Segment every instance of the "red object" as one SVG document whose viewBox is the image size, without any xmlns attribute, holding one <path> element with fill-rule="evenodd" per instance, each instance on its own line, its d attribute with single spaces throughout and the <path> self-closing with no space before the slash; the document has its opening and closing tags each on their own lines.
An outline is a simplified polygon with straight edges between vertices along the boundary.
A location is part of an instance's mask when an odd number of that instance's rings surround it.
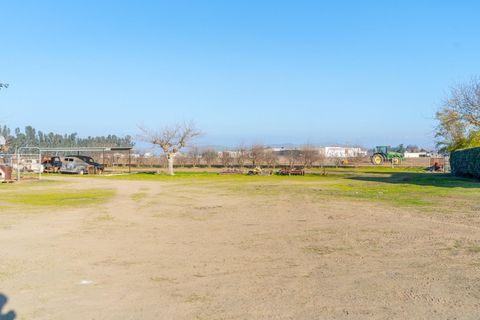
<svg viewBox="0 0 480 320">
<path fill-rule="evenodd" d="M 0 165 L 0 180 L 8 181 L 12 180 L 12 168 L 8 166 L 4 165 Z"/>
</svg>

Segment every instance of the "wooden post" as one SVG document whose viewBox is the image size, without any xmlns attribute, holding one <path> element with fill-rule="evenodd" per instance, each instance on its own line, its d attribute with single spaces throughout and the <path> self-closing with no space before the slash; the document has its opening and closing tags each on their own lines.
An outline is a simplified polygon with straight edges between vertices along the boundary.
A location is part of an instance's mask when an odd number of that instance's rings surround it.
<svg viewBox="0 0 480 320">
<path fill-rule="evenodd" d="M 128 159 L 129 173 L 131 173 L 131 149 L 129 149 L 128 154 Z"/>
</svg>

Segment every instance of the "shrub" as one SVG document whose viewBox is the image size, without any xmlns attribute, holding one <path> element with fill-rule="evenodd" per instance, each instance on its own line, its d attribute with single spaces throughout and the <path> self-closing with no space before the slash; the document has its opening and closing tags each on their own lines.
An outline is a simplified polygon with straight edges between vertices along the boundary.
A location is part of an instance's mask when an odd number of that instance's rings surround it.
<svg viewBox="0 0 480 320">
<path fill-rule="evenodd" d="M 478 148 L 473 148 L 458 150 L 451 153 L 450 161 L 452 174 L 456 176 L 471 177 L 480 179 L 480 147 Z"/>
</svg>

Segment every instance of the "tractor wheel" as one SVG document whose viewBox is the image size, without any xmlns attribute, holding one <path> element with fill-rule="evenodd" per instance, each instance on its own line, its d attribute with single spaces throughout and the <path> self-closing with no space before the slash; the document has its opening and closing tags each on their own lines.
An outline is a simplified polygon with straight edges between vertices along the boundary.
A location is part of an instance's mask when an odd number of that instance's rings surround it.
<svg viewBox="0 0 480 320">
<path fill-rule="evenodd" d="M 400 163 L 400 158 L 396 157 L 392 158 L 392 164 L 395 165 L 399 165 Z"/>
<path fill-rule="evenodd" d="M 381 165 L 383 162 L 383 157 L 379 154 L 374 154 L 371 159 L 372 163 L 375 165 Z"/>
</svg>

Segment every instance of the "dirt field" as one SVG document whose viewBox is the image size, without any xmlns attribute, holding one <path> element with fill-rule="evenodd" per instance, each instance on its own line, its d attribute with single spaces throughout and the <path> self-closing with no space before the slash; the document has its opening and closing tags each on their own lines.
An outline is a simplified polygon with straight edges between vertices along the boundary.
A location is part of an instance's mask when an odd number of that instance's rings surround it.
<svg viewBox="0 0 480 320">
<path fill-rule="evenodd" d="M 300 177 L 226 177 L 211 176 L 162 178 L 146 176 L 120 178 L 52 177 L 52 181 L 0 186 L 0 292 L 9 299 L 1 314 L 14 309 L 18 319 L 480 319 L 480 183 L 439 177 L 431 181 L 428 175 L 412 173 L 364 173 L 351 175 Z"/>
</svg>

